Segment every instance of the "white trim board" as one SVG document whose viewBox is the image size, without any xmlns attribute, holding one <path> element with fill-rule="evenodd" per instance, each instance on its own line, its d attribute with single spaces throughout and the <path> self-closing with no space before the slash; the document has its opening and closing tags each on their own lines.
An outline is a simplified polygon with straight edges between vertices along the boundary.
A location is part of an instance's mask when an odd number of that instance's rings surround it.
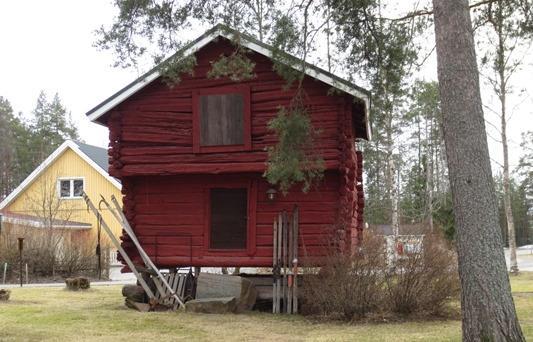
<svg viewBox="0 0 533 342">
<path fill-rule="evenodd" d="M 75 142 L 71 140 L 67 140 L 62 144 L 49 156 L 16 188 L 0 203 L 0 210 L 2 210 L 10 204 L 30 185 L 69 148 L 75 152 L 80 157 L 118 189 L 121 190 L 121 184 L 115 179 L 108 174 L 107 170 L 105 170 L 97 164 L 83 152 Z"/>
<path fill-rule="evenodd" d="M 160 76 L 158 68 L 156 67 L 132 83 L 102 102 L 87 113 L 87 117 L 94 122 L 99 118 L 131 96 L 135 94 Z M 349 94 L 363 101 L 365 107 L 364 112 L 366 127 L 367 138 L 371 140 L 371 132 L 368 113 L 370 108 L 370 95 L 360 88 L 354 85 L 350 86 L 348 82 L 343 80 L 319 68 L 309 65 L 304 71 L 306 75 L 319 80 L 331 86 Z M 222 25 L 217 25 L 200 37 L 191 45 L 181 52 L 181 56 L 188 56 L 196 52 L 209 43 L 218 37 L 222 37 L 231 40 L 237 32 Z M 273 50 L 263 43 L 254 41 L 254 39 L 240 33 L 240 43 L 247 48 L 271 59 L 273 58 Z M 289 66 L 296 70 L 301 70 L 301 64 Z"/>
<path fill-rule="evenodd" d="M 2 215 L 2 222 L 9 223 L 17 225 L 26 226 L 34 228 L 49 228 L 37 217 L 16 217 L 8 215 Z M 63 223 L 54 223 L 51 228 L 58 229 L 83 230 L 87 230 L 92 228 L 92 224 L 73 224 L 68 222 L 70 221 L 66 221 Z"/>
</svg>

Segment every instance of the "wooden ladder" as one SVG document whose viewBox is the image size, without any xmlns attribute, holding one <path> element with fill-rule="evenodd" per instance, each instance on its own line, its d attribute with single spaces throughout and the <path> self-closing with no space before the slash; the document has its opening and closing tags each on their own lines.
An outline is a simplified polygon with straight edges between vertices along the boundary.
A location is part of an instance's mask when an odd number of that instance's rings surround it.
<svg viewBox="0 0 533 342">
<path fill-rule="evenodd" d="M 161 298 L 173 297 L 173 302 L 176 302 L 180 307 L 184 308 L 184 302 L 176 292 L 177 289 L 170 285 L 168 280 L 160 271 L 151 260 L 142 247 L 129 223 L 124 215 L 116 198 L 112 194 L 111 199 L 114 205 L 114 209 L 101 195 L 101 203 L 105 204 L 107 208 L 113 216 L 119 223 L 135 245 L 144 263 L 148 270 L 155 272 L 156 277 L 154 281 L 158 293 L 153 292 L 137 269 L 128 255 L 122 247 L 120 243 L 88 196 L 84 191 L 83 197 L 90 211 L 92 211 L 100 222 L 103 229 L 104 229 L 130 269 L 131 269 L 141 286 L 147 294 L 150 300 L 151 305 L 154 306 L 160 302 Z"/>
</svg>

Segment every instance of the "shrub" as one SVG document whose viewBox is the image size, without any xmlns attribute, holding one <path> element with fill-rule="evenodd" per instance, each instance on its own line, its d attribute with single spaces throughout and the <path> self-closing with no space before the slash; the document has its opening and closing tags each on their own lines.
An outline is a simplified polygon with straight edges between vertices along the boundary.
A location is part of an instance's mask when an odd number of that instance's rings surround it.
<svg viewBox="0 0 533 342">
<path fill-rule="evenodd" d="M 0 238 L 0 272 L 3 272 L 4 263 L 8 264 L 7 279 L 19 279 L 19 264 L 18 237 L 24 237 L 23 264 L 27 264 L 30 279 L 51 277 L 58 276 L 69 277 L 77 275 L 91 275 L 96 273 L 97 265 L 95 242 L 82 238 L 73 239 L 70 231 L 50 229 L 43 229 L 28 227 L 11 227 L 2 231 Z M 108 269 L 109 258 L 104 257 L 105 253 L 110 253 L 105 240 L 102 247 L 102 270 Z"/>
<path fill-rule="evenodd" d="M 450 250 L 444 240 L 436 235 L 425 235 L 423 241 L 423 248 L 405 255 L 397 260 L 391 270 L 385 274 L 385 310 L 401 314 L 421 313 L 438 314 L 445 304 L 453 297 L 457 296 L 459 292 L 459 283 L 457 269 L 457 263 L 454 251 Z"/>
<path fill-rule="evenodd" d="M 455 253 L 448 246 L 443 239 L 430 235 L 424 237 L 422 247 L 413 249 L 408 253 L 395 260 L 387 253 L 384 238 L 365 232 L 362 244 L 355 255 L 346 255 L 342 253 L 333 253 L 324 258 L 322 267 L 305 267 L 305 275 L 300 293 L 303 313 L 343 319 L 348 321 L 374 315 L 387 316 L 417 314 L 422 315 L 432 315 L 439 314 L 445 305 L 459 293 L 459 285 Z"/>
<path fill-rule="evenodd" d="M 367 234 L 357 254 L 352 256 L 341 253 L 333 253 L 325 258 L 325 262 L 321 268 L 306 268 L 306 274 L 300 294 L 304 313 L 309 313 L 340 317 L 345 320 L 349 320 L 361 318 L 374 311 L 378 310 L 383 298 L 384 275 L 383 271 L 386 267 L 386 257 L 384 245 L 381 237 L 374 236 Z"/>
</svg>

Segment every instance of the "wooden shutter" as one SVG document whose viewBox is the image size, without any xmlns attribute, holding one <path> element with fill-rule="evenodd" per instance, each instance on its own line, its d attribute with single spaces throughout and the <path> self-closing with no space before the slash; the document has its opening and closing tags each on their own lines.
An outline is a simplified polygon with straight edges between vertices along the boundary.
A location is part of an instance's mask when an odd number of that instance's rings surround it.
<svg viewBox="0 0 533 342">
<path fill-rule="evenodd" d="M 229 189 L 223 188 L 215 188 L 210 190 L 211 225 L 210 230 L 210 249 L 246 249 L 247 245 L 247 226 L 248 222 L 247 217 L 247 188 L 233 188 Z"/>
<path fill-rule="evenodd" d="M 244 145 L 244 99 L 242 94 L 236 93 L 229 93 L 220 95 L 204 95 L 200 96 L 200 146 Z"/>
</svg>

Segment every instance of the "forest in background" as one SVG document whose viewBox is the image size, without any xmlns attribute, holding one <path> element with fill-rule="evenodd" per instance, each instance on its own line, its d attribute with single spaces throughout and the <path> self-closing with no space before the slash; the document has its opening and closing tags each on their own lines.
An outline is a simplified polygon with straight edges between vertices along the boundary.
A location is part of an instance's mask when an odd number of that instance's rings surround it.
<svg viewBox="0 0 533 342">
<path fill-rule="evenodd" d="M 438 84 L 434 82 L 416 81 L 406 96 L 406 106 L 401 115 L 395 118 L 397 130 L 399 154 L 393 155 L 396 167 L 395 174 L 399 201 L 398 210 L 400 225 L 423 224 L 425 228 L 442 230 L 448 239 L 454 240 L 453 214 L 444 147 L 438 90 Z M 21 113 L 15 113 L 7 99 L 0 96 L 0 198 L 4 198 L 15 188 L 50 154 L 66 139 L 79 140 L 78 131 L 72 122 L 69 111 L 65 108 L 57 94 L 49 100 L 44 92 L 39 95 L 35 108 L 30 114 L 29 118 Z M 391 193 L 387 178 L 390 164 L 387 158 L 387 153 L 382 147 L 383 141 L 382 130 L 373 121 L 373 139 L 368 142 L 360 142 L 359 146 L 364 152 L 365 195 L 366 199 L 365 220 L 369 225 L 391 224 Z M 522 155 L 519 166 L 513 170 L 510 189 L 517 245 L 533 244 L 533 131 L 522 136 Z M 502 172 L 495 174 L 495 182 L 499 205 L 500 224 L 506 244 L 508 239 L 504 206 Z"/>
<path fill-rule="evenodd" d="M 15 113 L 8 99 L 0 96 L 0 201 L 6 197 L 37 167 L 58 147 L 67 139 L 79 140 L 78 130 L 73 123 L 70 113 L 62 103 L 58 93 L 51 99 L 42 91 L 37 100 L 33 111 L 27 115 L 23 113 Z"/>
<path fill-rule="evenodd" d="M 373 136 L 370 142 L 359 142 L 358 147 L 364 151 L 365 211 L 365 220 L 369 225 L 384 224 L 391 226 L 421 224 L 429 230 L 443 230 L 448 238 L 453 239 L 454 233 L 452 204 L 443 137 L 438 83 L 421 79 L 420 71 L 435 48 L 426 43 L 432 24 L 425 10 L 413 10 L 404 5 L 388 5 L 394 1 L 370 1 L 365 7 L 343 2 L 306 2 L 307 6 L 297 5 L 292 9 L 271 0 L 251 2 L 232 1 L 205 6 L 202 2 L 190 2 L 196 11 L 189 17 L 170 17 L 154 24 L 154 18 L 163 17 L 168 8 L 159 5 L 130 13 L 129 1 L 125 1 L 122 10 L 126 15 L 113 26 L 99 29 L 97 46 L 103 49 L 116 49 L 118 65 L 125 67 L 135 66 L 142 54 L 151 51 L 155 63 L 184 45 L 179 35 L 162 35 L 169 30 L 179 31 L 181 25 L 189 20 L 208 18 L 203 24 L 225 23 L 303 59 L 345 76 L 371 90 L 373 98 L 370 116 Z M 514 77 L 520 73 L 530 52 L 531 38 L 519 25 L 530 21 L 519 12 L 523 1 L 514 0 L 503 5 L 472 1 L 472 11 L 480 73 L 485 93 L 484 116 L 494 115 L 507 121 L 512 119 L 509 101 L 511 95 L 528 98 L 522 89 L 513 89 Z M 0 100 L 1 167 L 0 198 L 5 196 L 15 187 L 66 138 L 78 139 L 78 135 L 69 114 L 57 95 L 50 101 L 41 93 L 34 110 L 29 116 L 14 113 L 6 98 Z M 499 165 L 493 155 L 495 187 L 499 203 L 500 225 L 506 242 L 508 236 L 505 192 L 509 193 L 517 243 L 521 245 L 533 242 L 533 131 L 511 139 L 521 140 L 522 154 L 519 165 L 507 166 L 509 176 L 506 177 L 505 165 Z M 487 120 L 488 138 L 503 144 L 502 129 Z M 148 33 L 160 38 L 157 44 L 142 46 L 144 40 L 133 40 Z M 130 36 L 124 37 L 129 20 L 136 21 Z M 358 20 L 366 25 L 352 25 Z M 402 11 L 409 15 L 397 17 Z M 246 65 L 244 57 L 239 65 Z M 131 39 L 132 44 L 123 44 Z"/>
<path fill-rule="evenodd" d="M 400 115 L 394 117 L 394 126 L 391 130 L 397 152 L 389 155 L 383 146 L 388 128 L 381 130 L 375 125 L 380 123 L 373 121 L 373 139 L 368 142 L 360 142 L 360 148 L 364 151 L 365 197 L 366 201 L 365 212 L 365 221 L 371 225 L 390 225 L 392 220 L 393 196 L 398 196 L 398 218 L 400 226 L 405 225 L 409 226 L 422 224 L 427 231 L 442 230 L 448 239 L 453 240 L 455 235 L 452 204 L 442 130 L 439 95 L 437 82 L 428 82 L 417 80 L 407 92 L 405 98 L 405 106 Z M 512 171 L 510 184 L 511 200 L 516 233 L 516 241 L 519 246 L 533 243 L 533 132 L 529 131 L 521 136 L 521 145 L 523 152 L 520 159 L 520 164 Z M 494 175 L 495 188 L 498 200 L 501 229 L 506 245 L 508 240 L 504 201 L 502 170 L 497 168 Z M 388 175 L 391 171 L 391 159 L 394 170 L 394 189 L 392 192 Z"/>
</svg>

